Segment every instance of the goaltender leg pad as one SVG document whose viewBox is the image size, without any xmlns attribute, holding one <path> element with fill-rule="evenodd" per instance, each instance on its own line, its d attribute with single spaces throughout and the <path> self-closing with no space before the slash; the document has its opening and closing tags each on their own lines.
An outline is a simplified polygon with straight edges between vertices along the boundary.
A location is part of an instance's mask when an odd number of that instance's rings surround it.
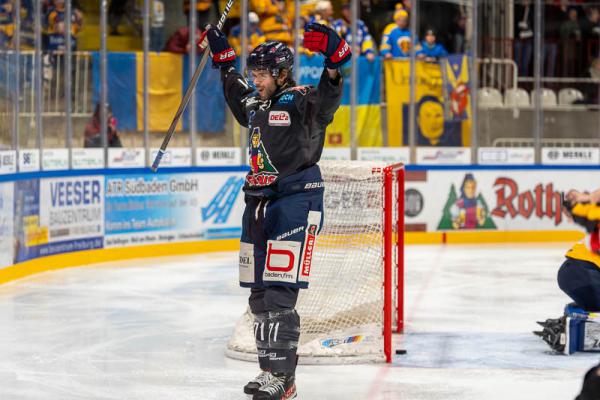
<svg viewBox="0 0 600 400">
<path fill-rule="evenodd" d="M 600 269 L 592 263 L 587 261 L 568 258 L 559 269 L 557 277 L 559 287 L 572 299 L 581 307 L 586 310 L 600 311 Z"/>
<path fill-rule="evenodd" d="M 556 319 L 549 319 L 544 322 L 537 322 L 544 329 L 534 333 L 542 338 L 551 348 L 557 352 L 568 355 L 578 352 L 600 352 L 600 314 L 593 313 L 589 313 L 575 304 L 570 304 L 565 307 L 565 315 Z"/>
<path fill-rule="evenodd" d="M 572 354 L 579 351 L 588 352 L 600 352 L 600 314 L 590 313 L 586 318 L 581 313 L 573 314 L 575 313 L 566 315 L 566 344 L 564 352 L 566 354 Z"/>
</svg>

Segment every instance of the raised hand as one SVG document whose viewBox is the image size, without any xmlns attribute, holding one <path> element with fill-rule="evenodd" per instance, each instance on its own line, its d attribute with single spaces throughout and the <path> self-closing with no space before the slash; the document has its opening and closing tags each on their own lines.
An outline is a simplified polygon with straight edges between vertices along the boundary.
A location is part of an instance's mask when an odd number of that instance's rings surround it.
<svg viewBox="0 0 600 400">
<path fill-rule="evenodd" d="M 229 43 L 226 36 L 217 27 L 210 25 L 206 25 L 206 37 L 208 41 L 210 49 L 213 55 L 212 60 L 213 68 L 227 69 L 235 64 L 236 57 L 235 52 Z"/>
<path fill-rule="evenodd" d="M 313 52 L 320 52 L 326 57 L 325 66 L 331 69 L 336 69 L 340 67 L 351 59 L 351 51 L 350 47 L 346 41 L 338 35 L 336 31 L 324 25 L 313 23 L 306 26 L 304 36 L 304 47 Z"/>
</svg>

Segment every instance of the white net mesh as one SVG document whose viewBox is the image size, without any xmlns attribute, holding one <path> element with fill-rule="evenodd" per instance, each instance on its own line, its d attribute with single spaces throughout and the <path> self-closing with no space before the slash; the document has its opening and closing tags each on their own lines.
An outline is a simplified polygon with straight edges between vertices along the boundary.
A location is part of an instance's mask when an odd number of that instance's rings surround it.
<svg viewBox="0 0 600 400">
<path fill-rule="evenodd" d="M 382 251 L 383 233 L 383 169 L 386 165 L 370 162 L 346 162 L 336 161 L 320 163 L 325 183 L 325 220 L 323 228 L 318 238 L 312 264 L 309 290 L 300 290 L 297 309 L 301 319 L 301 334 L 298 352 L 301 363 L 345 363 L 375 361 L 384 361 L 382 328 L 383 322 L 383 255 Z M 241 359 L 256 359 L 256 349 L 252 330 L 253 316 L 247 311 L 238 322 L 233 335 L 228 344 L 227 354 L 231 357 Z"/>
</svg>

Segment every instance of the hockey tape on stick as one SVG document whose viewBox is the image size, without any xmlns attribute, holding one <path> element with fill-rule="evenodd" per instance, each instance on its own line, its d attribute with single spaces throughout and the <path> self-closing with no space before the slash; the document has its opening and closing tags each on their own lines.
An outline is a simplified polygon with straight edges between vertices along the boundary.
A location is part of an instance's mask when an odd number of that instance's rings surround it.
<svg viewBox="0 0 600 400">
<path fill-rule="evenodd" d="M 156 172 L 157 168 L 158 170 L 158 165 L 159 165 L 165 152 L 161 147 L 158 152 L 151 167 L 152 171 Z"/>
<path fill-rule="evenodd" d="M 203 51 L 201 60 L 199 64 L 196 68 L 184 95 L 177 111 L 171 123 L 164 139 L 153 163 L 151 168 L 153 172 L 156 172 L 177 125 L 186 108 L 201 73 L 206 65 L 210 52 L 211 51 Z M 217 24 L 217 28 L 220 30 L 223 26 L 232 7 L 235 0 L 229 0 L 226 5 L 222 14 Z M 201 50 L 206 49 L 206 39 L 203 35 L 200 46 Z"/>
</svg>

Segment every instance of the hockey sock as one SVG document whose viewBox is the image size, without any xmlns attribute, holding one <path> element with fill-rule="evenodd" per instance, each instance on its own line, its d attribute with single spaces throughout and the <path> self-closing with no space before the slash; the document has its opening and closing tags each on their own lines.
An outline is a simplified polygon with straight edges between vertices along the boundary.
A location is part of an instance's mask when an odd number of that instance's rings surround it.
<svg viewBox="0 0 600 400">
<path fill-rule="evenodd" d="M 259 366 L 261 370 L 266 371 L 270 370 L 268 347 L 269 348 L 268 328 L 266 325 L 269 318 L 269 314 L 265 312 L 265 313 L 254 314 L 254 332 L 256 343 L 258 356 Z"/>
<path fill-rule="evenodd" d="M 270 311 L 267 326 L 268 330 L 269 348 L 269 361 L 271 370 L 274 374 L 276 373 L 288 375 L 294 375 L 297 361 L 296 355 L 300 333 L 300 317 L 294 309 Z"/>
</svg>

